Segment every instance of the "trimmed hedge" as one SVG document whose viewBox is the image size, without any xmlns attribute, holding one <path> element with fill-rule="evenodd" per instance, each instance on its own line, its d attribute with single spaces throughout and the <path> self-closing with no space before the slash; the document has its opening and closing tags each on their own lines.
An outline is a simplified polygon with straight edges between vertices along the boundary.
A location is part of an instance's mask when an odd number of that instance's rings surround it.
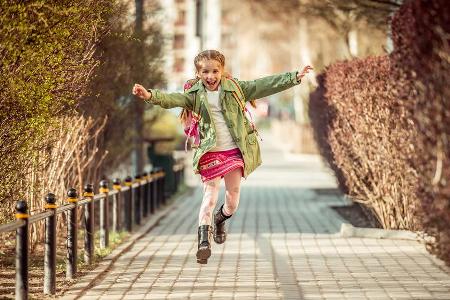
<svg viewBox="0 0 450 300">
<path fill-rule="evenodd" d="M 311 98 L 310 109 L 311 122 L 315 130 L 320 149 L 334 170 L 337 170 L 337 178 L 343 190 L 353 199 L 373 210 L 384 228 L 394 229 L 408 229 L 415 228 L 413 213 L 416 205 L 414 193 L 412 189 L 416 182 L 413 170 L 408 166 L 407 159 L 412 150 L 411 145 L 414 139 L 412 125 L 403 117 L 406 112 L 398 103 L 395 91 L 399 83 L 391 80 L 389 59 L 385 57 L 371 57 L 369 58 L 337 63 L 329 67 L 319 79 L 320 88 L 324 96 L 320 101 Z"/>
<path fill-rule="evenodd" d="M 450 2 L 442 0 L 427 1 L 418 0 L 405 3 L 394 16 L 392 26 L 395 51 L 389 56 L 368 58 L 336 63 L 319 76 L 319 88 L 310 96 L 310 115 L 321 152 L 335 171 L 341 187 L 351 198 L 374 211 L 384 228 L 422 230 L 436 238 L 436 243 L 430 244 L 430 249 L 446 262 L 450 263 L 450 172 L 449 164 L 450 110 Z"/>
<path fill-rule="evenodd" d="M 450 133 L 450 1 L 440 0 L 427 1 L 423 0 L 410 2 L 402 7 L 393 19 L 392 26 L 395 51 L 390 57 L 398 77 L 412 82 L 412 89 L 399 89 L 399 97 L 402 104 L 409 112 L 410 122 L 414 123 L 417 134 L 415 142 L 415 150 L 410 159 L 410 164 L 417 173 L 418 184 L 415 188 L 416 197 L 421 201 L 421 221 L 424 228 L 427 232 L 436 238 L 437 243 L 430 245 L 432 250 L 449 264 L 450 261 Z"/>
</svg>

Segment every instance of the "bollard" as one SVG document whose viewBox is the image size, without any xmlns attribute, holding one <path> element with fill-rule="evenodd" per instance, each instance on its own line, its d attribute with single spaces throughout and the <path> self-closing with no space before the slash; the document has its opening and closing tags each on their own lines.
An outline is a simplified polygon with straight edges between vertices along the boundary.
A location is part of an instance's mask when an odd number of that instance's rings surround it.
<svg viewBox="0 0 450 300">
<path fill-rule="evenodd" d="M 84 224 L 85 228 L 84 247 L 84 259 L 85 263 L 89 264 L 93 264 L 94 254 L 94 207 L 93 196 L 94 198 L 93 185 L 91 184 L 86 184 L 84 187 L 83 197 L 90 199 L 90 200 L 86 205 L 84 211 Z"/>
<path fill-rule="evenodd" d="M 140 223 L 141 225 L 142 212 L 141 185 L 141 174 L 140 176 L 139 174 L 135 176 L 135 182 L 139 184 L 138 186 L 133 189 L 134 208 L 135 218 L 135 224 L 139 225 Z"/>
<path fill-rule="evenodd" d="M 109 246 L 109 199 L 108 192 L 109 194 L 108 182 L 107 180 L 103 180 L 99 183 L 100 187 L 99 192 L 105 195 L 104 196 L 104 197 L 100 199 L 100 248 L 103 249 Z"/>
<path fill-rule="evenodd" d="M 45 236 L 44 259 L 44 294 L 49 295 L 54 295 L 56 288 L 56 211 L 55 211 L 57 207 L 56 202 L 56 196 L 52 193 L 48 193 L 45 199 L 46 203 L 44 206 L 45 209 L 53 212 L 53 214 L 49 216 L 45 219 Z"/>
<path fill-rule="evenodd" d="M 15 298 L 18 300 L 23 300 L 28 299 L 28 225 L 29 227 L 28 221 L 27 204 L 24 200 L 19 200 L 16 205 L 16 219 L 24 220 L 24 224 L 16 230 L 16 277 Z"/>
<path fill-rule="evenodd" d="M 75 205 L 75 207 L 67 211 L 67 250 L 66 279 L 74 279 L 77 272 L 77 234 L 78 230 L 77 209 L 78 193 L 74 188 L 70 188 L 67 194 L 67 202 Z"/>
<path fill-rule="evenodd" d="M 144 172 L 142 175 L 142 185 L 143 185 L 141 189 L 142 195 L 141 195 L 143 206 L 143 217 L 145 218 L 148 214 L 148 189 L 149 177 L 147 172 Z"/>
<path fill-rule="evenodd" d="M 118 232 L 121 228 L 121 213 L 122 209 L 121 200 L 121 182 L 119 178 L 117 178 L 113 180 L 113 189 L 119 192 L 113 196 L 113 206 L 112 213 L 113 211 L 112 222 L 112 229 L 114 232 Z"/>
<path fill-rule="evenodd" d="M 132 179 L 129 175 L 125 180 L 125 186 L 129 187 L 129 189 L 125 192 L 124 197 L 124 205 L 125 219 L 124 217 L 125 223 L 125 229 L 130 232 L 132 231 L 133 227 L 133 212 L 132 191 Z"/>
<path fill-rule="evenodd" d="M 156 173 L 155 169 L 152 169 L 150 173 L 152 178 L 150 186 L 150 210 L 151 214 L 153 214 L 155 213 L 156 203 L 156 186 L 157 178 L 155 173 Z"/>
</svg>

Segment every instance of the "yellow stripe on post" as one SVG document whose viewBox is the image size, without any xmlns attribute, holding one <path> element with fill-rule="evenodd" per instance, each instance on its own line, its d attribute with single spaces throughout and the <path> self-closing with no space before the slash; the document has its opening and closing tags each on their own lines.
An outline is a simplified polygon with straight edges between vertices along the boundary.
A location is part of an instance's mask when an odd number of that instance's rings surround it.
<svg viewBox="0 0 450 300">
<path fill-rule="evenodd" d="M 99 189 L 100 193 L 108 193 L 109 191 L 109 189 L 107 188 L 101 188 Z"/>
<path fill-rule="evenodd" d="M 78 198 L 70 198 L 70 196 L 67 200 L 67 202 L 72 203 L 78 202 Z"/>
<path fill-rule="evenodd" d="M 119 191 L 121 190 L 121 185 L 113 185 L 113 189 Z"/>
<path fill-rule="evenodd" d="M 24 219 L 29 218 L 29 215 L 28 214 L 20 213 L 16 213 L 15 215 L 16 219 Z"/>
<path fill-rule="evenodd" d="M 45 203 L 44 208 L 49 208 L 54 209 L 58 207 L 56 204 L 46 204 Z"/>
<path fill-rule="evenodd" d="M 82 194 L 84 195 L 82 196 L 87 197 L 94 197 L 94 193 L 90 192 L 86 192 Z"/>
</svg>

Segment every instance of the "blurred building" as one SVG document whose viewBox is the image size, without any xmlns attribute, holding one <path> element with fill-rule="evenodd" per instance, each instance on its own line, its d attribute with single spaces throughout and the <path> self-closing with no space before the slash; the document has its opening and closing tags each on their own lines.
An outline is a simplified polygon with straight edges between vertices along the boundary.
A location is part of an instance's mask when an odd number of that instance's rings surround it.
<svg viewBox="0 0 450 300">
<path fill-rule="evenodd" d="M 207 49 L 222 49 L 222 31 L 226 26 L 224 27 L 222 8 L 221 4 L 221 0 L 160 0 L 165 20 L 164 25 L 164 30 L 166 38 L 165 54 L 167 86 L 167 90 L 180 90 L 187 79 L 195 77 L 194 57 L 201 51 Z M 229 41 L 229 32 L 225 32 L 225 40 Z"/>
</svg>

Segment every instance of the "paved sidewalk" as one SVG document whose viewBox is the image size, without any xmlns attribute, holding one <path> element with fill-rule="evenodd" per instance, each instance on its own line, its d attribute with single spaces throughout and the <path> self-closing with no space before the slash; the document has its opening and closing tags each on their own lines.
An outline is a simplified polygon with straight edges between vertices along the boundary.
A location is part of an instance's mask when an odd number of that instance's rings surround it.
<svg viewBox="0 0 450 300">
<path fill-rule="evenodd" d="M 264 147 L 263 156 L 264 165 L 243 184 L 239 210 L 229 223 L 229 235 L 224 245 L 213 244 L 213 254 L 206 265 L 196 264 L 196 246 L 197 214 L 201 199 L 201 191 L 198 187 L 193 195 L 177 202 L 173 211 L 145 236 L 136 242 L 130 250 L 117 259 L 105 277 L 99 281 L 80 299 L 271 299 L 450 299 L 450 275 L 442 263 L 428 254 L 423 245 L 415 241 L 360 238 L 341 238 L 338 232 L 343 221 L 328 205 L 346 205 L 341 199 L 331 194 L 316 192 L 319 188 L 333 188 L 335 184 L 329 172 L 322 168 L 319 158 L 312 156 L 300 156 L 287 158 L 278 149 Z M 223 202 L 223 190 L 219 201 Z M 76 293 L 75 286 L 71 293 Z"/>
</svg>

